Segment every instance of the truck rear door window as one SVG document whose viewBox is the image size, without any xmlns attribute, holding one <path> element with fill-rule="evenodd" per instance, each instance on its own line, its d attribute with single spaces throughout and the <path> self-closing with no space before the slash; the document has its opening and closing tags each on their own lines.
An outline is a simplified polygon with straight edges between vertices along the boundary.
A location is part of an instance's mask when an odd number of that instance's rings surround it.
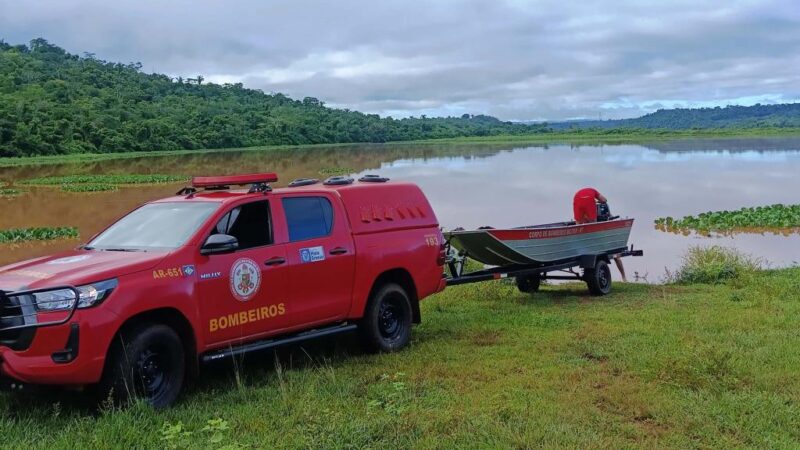
<svg viewBox="0 0 800 450">
<path fill-rule="evenodd" d="M 290 197 L 282 199 L 282 203 L 286 216 L 288 227 L 290 241 L 297 241 L 326 236 L 331 233 L 333 221 L 333 215 L 332 206 L 329 200 L 323 197 Z"/>
</svg>

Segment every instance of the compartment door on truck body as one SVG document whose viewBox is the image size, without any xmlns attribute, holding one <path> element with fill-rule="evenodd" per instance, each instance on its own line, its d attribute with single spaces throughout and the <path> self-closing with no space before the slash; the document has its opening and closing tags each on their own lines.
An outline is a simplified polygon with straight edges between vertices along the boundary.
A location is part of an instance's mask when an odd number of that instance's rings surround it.
<svg viewBox="0 0 800 450">
<path fill-rule="evenodd" d="M 284 196 L 280 199 L 288 233 L 287 257 L 290 267 L 289 280 L 290 302 L 288 308 L 291 323 L 298 325 L 323 323 L 343 319 L 350 310 L 355 261 L 355 249 L 348 222 L 339 198 L 326 193 Z"/>
<path fill-rule="evenodd" d="M 270 199 L 239 204 L 228 209 L 209 234 L 227 234 L 237 238 L 240 248 L 230 253 L 199 256 L 196 271 L 196 290 L 206 343 L 211 345 L 246 338 L 251 338 L 288 327 L 288 265 L 286 261 L 286 244 L 274 244 Z"/>
</svg>

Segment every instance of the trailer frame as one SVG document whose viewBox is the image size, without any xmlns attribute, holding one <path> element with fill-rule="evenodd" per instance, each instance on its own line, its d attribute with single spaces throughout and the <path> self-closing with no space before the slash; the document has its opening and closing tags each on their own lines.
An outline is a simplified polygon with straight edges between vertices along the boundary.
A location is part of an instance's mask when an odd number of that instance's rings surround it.
<svg viewBox="0 0 800 450">
<path fill-rule="evenodd" d="M 464 268 L 470 256 L 467 252 L 455 252 L 448 239 L 445 245 L 448 257 L 446 261 L 447 271 L 444 275 L 448 286 L 452 286 L 508 278 L 516 278 L 519 289 L 529 292 L 538 290 L 539 282 L 543 280 L 561 280 L 586 281 L 594 295 L 606 295 L 610 290 L 610 278 L 607 282 L 607 289 L 592 289 L 590 282 L 590 276 L 601 276 L 596 272 L 607 270 L 607 264 L 613 259 L 631 256 L 643 256 L 643 250 L 634 249 L 633 245 L 594 254 L 587 254 L 563 260 L 545 263 L 517 264 L 492 267 L 465 273 Z M 535 286 L 531 289 L 523 289 L 520 283 L 520 279 L 532 279 Z M 555 271 L 561 274 L 550 274 Z"/>
</svg>

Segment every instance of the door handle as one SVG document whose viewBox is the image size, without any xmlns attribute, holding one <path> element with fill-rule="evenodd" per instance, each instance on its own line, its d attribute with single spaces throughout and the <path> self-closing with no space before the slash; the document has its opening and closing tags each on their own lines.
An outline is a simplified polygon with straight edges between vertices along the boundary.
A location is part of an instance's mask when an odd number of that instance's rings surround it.
<svg viewBox="0 0 800 450">
<path fill-rule="evenodd" d="M 270 266 L 284 264 L 286 261 L 286 259 L 282 257 L 274 257 L 269 259 L 264 262 L 265 265 Z"/>
<path fill-rule="evenodd" d="M 337 255 L 347 253 L 347 249 L 342 247 L 337 247 L 329 251 L 329 254 L 333 255 Z"/>
</svg>

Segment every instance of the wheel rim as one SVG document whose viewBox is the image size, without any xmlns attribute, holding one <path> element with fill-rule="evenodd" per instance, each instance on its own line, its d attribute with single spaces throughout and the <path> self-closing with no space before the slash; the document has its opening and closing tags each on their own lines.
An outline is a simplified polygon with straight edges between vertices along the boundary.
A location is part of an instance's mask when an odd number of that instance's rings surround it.
<svg viewBox="0 0 800 450">
<path fill-rule="evenodd" d="M 598 275 L 598 283 L 601 288 L 605 290 L 609 287 L 611 280 L 610 274 L 610 270 L 607 265 L 602 267 Z"/>
<path fill-rule="evenodd" d="M 384 339 L 392 340 L 398 337 L 402 330 L 402 324 L 404 317 L 404 313 L 399 301 L 394 298 L 390 298 L 384 300 L 381 304 L 379 311 L 378 321 L 381 335 Z"/>
<path fill-rule="evenodd" d="M 163 389 L 168 383 L 168 376 L 169 364 L 163 353 L 153 348 L 148 348 L 141 353 L 137 361 L 136 367 L 144 390 L 148 397 L 155 395 Z"/>
</svg>

